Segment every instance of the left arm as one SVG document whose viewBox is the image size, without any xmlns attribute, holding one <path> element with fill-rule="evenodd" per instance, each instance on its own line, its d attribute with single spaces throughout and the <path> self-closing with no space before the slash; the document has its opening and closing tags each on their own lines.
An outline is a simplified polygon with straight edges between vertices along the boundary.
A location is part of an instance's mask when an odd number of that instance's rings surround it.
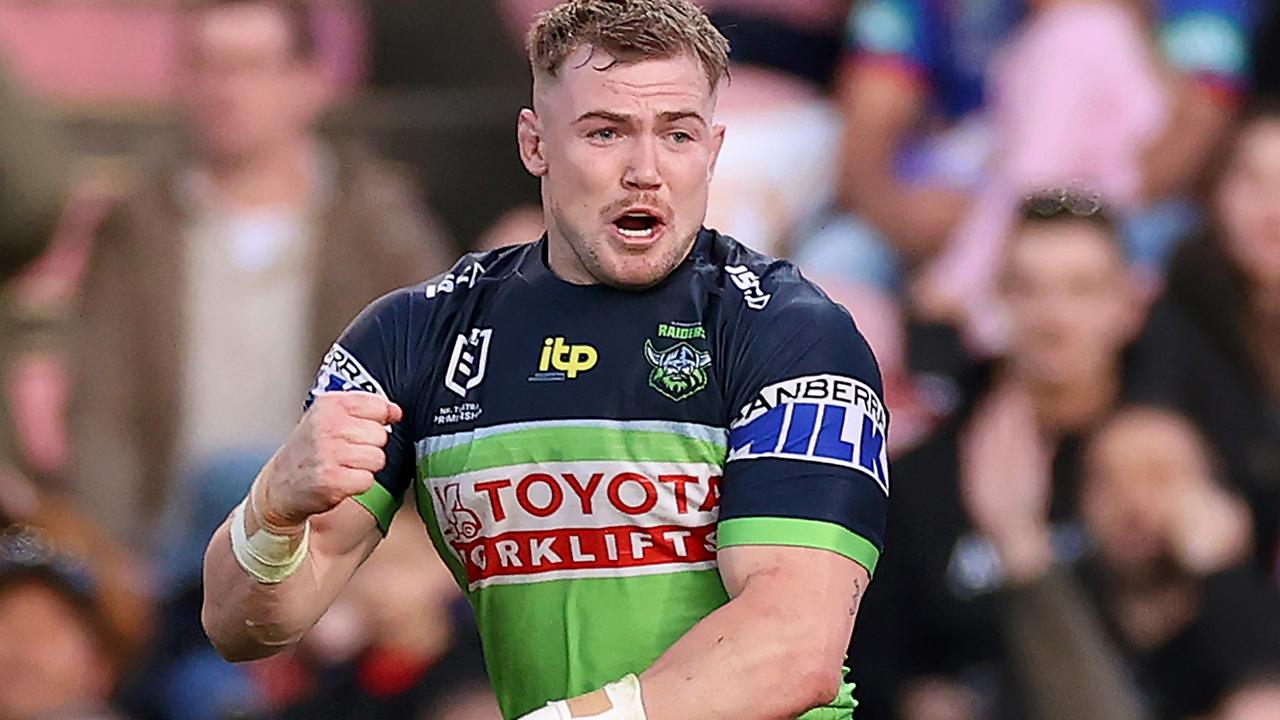
<svg viewBox="0 0 1280 720">
<path fill-rule="evenodd" d="M 620 688 L 621 682 L 529 714 L 524 720 L 562 720 L 566 718 L 595 718 L 599 720 L 788 720 L 834 700 L 843 680 L 842 665 L 860 602 L 871 577 L 863 566 L 835 552 L 807 547 L 754 545 L 723 548 L 718 555 L 721 576 L 731 600 L 696 624 L 638 677 L 642 696 Z"/>
<path fill-rule="evenodd" d="M 732 600 L 694 626 L 640 676 L 647 720 L 733 718 L 756 720 L 791 718 L 833 701 L 843 680 L 841 668 L 862 597 L 871 579 L 865 567 L 832 551 L 810 548 L 760 545 L 730 547 L 719 552 L 720 573 Z"/>
</svg>

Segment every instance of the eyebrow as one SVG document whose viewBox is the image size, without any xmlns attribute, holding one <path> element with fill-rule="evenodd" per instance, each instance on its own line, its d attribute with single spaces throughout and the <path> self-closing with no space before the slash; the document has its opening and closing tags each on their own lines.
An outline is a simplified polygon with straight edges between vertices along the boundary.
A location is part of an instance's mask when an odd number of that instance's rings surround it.
<svg viewBox="0 0 1280 720">
<path fill-rule="evenodd" d="M 691 118 L 699 122 L 704 125 L 709 125 L 706 119 L 699 113 L 693 110 L 682 110 L 680 111 L 672 111 L 664 112 L 659 115 L 660 120 L 669 123 L 677 122 L 677 121 Z"/>
<path fill-rule="evenodd" d="M 595 119 L 620 124 L 630 123 L 631 117 L 627 115 L 599 110 L 587 112 L 581 115 L 573 121 L 575 124 L 586 120 Z"/>
<path fill-rule="evenodd" d="M 633 116 L 601 110 L 594 110 L 582 114 L 573 121 L 574 124 L 588 120 L 596 119 L 618 124 L 626 124 L 633 120 Z M 701 114 L 693 110 L 681 110 L 679 111 L 669 111 L 659 114 L 659 120 L 665 123 L 671 123 L 691 118 L 705 125 L 709 124 Z"/>
</svg>

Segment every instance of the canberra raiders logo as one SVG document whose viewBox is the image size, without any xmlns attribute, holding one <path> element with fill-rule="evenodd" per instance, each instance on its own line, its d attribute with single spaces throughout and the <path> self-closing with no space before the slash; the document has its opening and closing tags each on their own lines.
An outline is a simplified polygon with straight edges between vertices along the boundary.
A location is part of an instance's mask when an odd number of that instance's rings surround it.
<svg viewBox="0 0 1280 720">
<path fill-rule="evenodd" d="M 650 386 L 664 396 L 674 401 L 681 401 L 697 393 L 706 386 L 708 379 L 707 369 L 712 364 L 709 352 L 698 350 L 687 342 L 680 342 L 661 351 L 656 350 L 650 340 L 645 340 L 645 356 L 652 368 L 649 378 Z"/>
</svg>

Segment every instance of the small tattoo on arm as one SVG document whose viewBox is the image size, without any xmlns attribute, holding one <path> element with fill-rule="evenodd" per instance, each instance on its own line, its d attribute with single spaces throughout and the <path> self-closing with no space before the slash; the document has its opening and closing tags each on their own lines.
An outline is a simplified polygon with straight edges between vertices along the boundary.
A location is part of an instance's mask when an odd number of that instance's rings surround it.
<svg viewBox="0 0 1280 720">
<path fill-rule="evenodd" d="M 860 603 L 861 597 L 863 593 L 863 589 L 860 580 L 856 579 L 854 581 L 854 591 L 851 606 L 850 604 L 849 613 L 850 617 L 855 617 Z"/>
</svg>

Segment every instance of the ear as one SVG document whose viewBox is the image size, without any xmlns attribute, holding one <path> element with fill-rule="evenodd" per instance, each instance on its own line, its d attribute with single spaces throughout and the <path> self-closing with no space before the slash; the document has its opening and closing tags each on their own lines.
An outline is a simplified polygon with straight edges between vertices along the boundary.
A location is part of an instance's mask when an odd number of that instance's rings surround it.
<svg viewBox="0 0 1280 720">
<path fill-rule="evenodd" d="M 711 155 L 708 173 L 708 180 L 711 180 L 714 175 L 716 164 L 724 141 L 726 129 L 724 125 L 714 125 L 712 128 L 712 146 Z"/>
<path fill-rule="evenodd" d="M 543 142 L 539 120 L 534 110 L 526 108 L 521 110 L 518 118 L 517 137 L 521 159 L 527 171 L 533 176 L 541 178 L 547 173 L 547 162 L 543 153 Z"/>
</svg>

